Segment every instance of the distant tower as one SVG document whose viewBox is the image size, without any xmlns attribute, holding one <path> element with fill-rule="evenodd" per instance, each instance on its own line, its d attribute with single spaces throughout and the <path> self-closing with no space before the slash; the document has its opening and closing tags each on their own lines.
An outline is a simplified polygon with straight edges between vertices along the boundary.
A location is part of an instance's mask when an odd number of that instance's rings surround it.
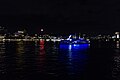
<svg viewBox="0 0 120 80">
<path fill-rule="evenodd" d="M 116 38 L 119 38 L 119 32 L 115 32 Z"/>
</svg>

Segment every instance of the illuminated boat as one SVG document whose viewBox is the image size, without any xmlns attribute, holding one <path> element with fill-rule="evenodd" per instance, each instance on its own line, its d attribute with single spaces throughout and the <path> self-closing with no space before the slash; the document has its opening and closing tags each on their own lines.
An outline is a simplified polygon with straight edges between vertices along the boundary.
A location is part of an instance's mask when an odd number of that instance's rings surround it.
<svg viewBox="0 0 120 80">
<path fill-rule="evenodd" d="M 76 38 L 76 35 L 75 38 L 74 37 L 73 39 L 71 34 L 67 39 L 61 40 L 61 42 L 59 43 L 64 44 L 89 44 L 90 43 L 89 39 L 80 38 Z"/>
<path fill-rule="evenodd" d="M 87 40 L 80 38 L 82 39 L 73 39 L 61 40 L 61 42 L 59 43 L 64 44 L 89 44 L 90 42 L 91 41 Z"/>
</svg>

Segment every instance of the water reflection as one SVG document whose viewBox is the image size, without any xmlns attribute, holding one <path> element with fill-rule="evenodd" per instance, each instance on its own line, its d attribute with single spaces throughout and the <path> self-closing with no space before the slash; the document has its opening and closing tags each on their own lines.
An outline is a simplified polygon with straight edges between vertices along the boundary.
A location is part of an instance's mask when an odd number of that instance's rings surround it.
<svg viewBox="0 0 120 80">
<path fill-rule="evenodd" d="M 116 41 L 116 48 L 120 48 L 119 43 L 120 45 L 119 41 Z"/>
<path fill-rule="evenodd" d="M 45 71 L 45 66 L 46 58 L 44 46 L 45 45 L 41 44 L 43 45 L 39 44 L 39 51 L 37 61 L 37 67 L 38 71 L 36 72 L 39 72 L 44 73 Z"/>
<path fill-rule="evenodd" d="M 79 50 L 83 50 L 89 48 L 89 44 L 71 44 L 73 45 L 65 44 L 60 44 L 60 48 L 63 49 L 68 49 L 70 45 L 70 48 L 74 50 L 78 49 Z"/>
<path fill-rule="evenodd" d="M 59 75 L 58 73 L 58 69 L 60 69 L 59 63 L 58 60 L 58 55 L 59 57 L 58 53 L 58 49 L 57 44 L 53 43 L 50 43 L 50 45 L 46 45 L 45 48 L 47 61 L 46 59 L 46 72 L 48 76 L 50 76 L 55 77 Z M 48 47 L 49 47 L 49 48 L 48 49 Z"/>
<path fill-rule="evenodd" d="M 106 68 L 104 64 L 105 64 L 109 63 L 106 58 L 109 58 L 109 56 L 112 50 L 110 49 L 92 49 L 91 52 L 90 51 L 89 44 L 83 44 L 77 45 L 79 44 L 68 45 L 64 45 L 53 43 L 47 43 L 47 42 L 44 44 L 40 42 L 24 42 L 20 41 L 22 42 L 8 42 L 7 44 L 5 43 L 0 43 L 0 75 L 6 73 L 8 77 L 4 77 L 4 80 L 39 80 L 45 78 L 47 78 L 47 80 L 53 79 L 54 76 L 54 78 L 64 80 L 62 79 L 71 80 L 79 80 L 75 78 L 83 79 L 80 77 L 88 77 L 88 78 L 84 80 L 88 80 L 92 75 L 93 79 L 96 77 L 96 76 L 98 77 L 96 80 L 101 80 L 99 79 L 97 79 L 104 76 L 102 75 L 107 74 L 105 70 L 110 67 L 108 67 Z M 115 78 L 119 76 L 120 60 L 119 49 L 116 49 L 114 58 L 114 62 L 113 77 Z M 104 52 L 105 52 L 106 50 L 106 54 L 100 54 Z M 0 76 L 0 80 L 2 80 L 1 77 L 2 76 Z M 88 53 L 91 53 L 89 55 L 88 57 Z M 101 76 L 98 76 L 96 75 L 100 75 Z M 88 59 L 89 57 L 89 61 Z"/>
<path fill-rule="evenodd" d="M 72 45 L 69 45 L 69 49 L 68 56 L 70 62 L 72 60 L 72 53 L 71 48 L 72 50 Z M 70 64 L 71 64 L 72 63 L 70 63 Z"/>
<path fill-rule="evenodd" d="M 44 45 L 40 45 L 40 51 L 44 51 Z"/>
<path fill-rule="evenodd" d="M 118 50 L 115 50 L 115 54 L 113 60 L 113 65 L 112 76 L 114 80 L 120 80 L 120 50 L 116 49 Z"/>
<path fill-rule="evenodd" d="M 0 75 L 4 76 L 6 74 L 6 70 L 5 57 L 5 50 L 6 50 L 5 46 L 5 42 L 0 42 Z"/>
<path fill-rule="evenodd" d="M 65 64 L 68 71 L 67 72 L 68 75 L 77 75 L 80 74 L 78 75 L 82 74 L 83 71 L 87 62 L 87 52 L 86 52 L 89 47 L 89 45 L 87 44 L 80 44 L 66 45 L 62 44 L 61 46 L 60 44 L 60 53 L 61 55 L 60 60 Z M 66 59 L 65 57 L 66 54 Z"/>
<path fill-rule="evenodd" d="M 15 58 L 16 62 L 15 65 L 16 63 L 16 74 L 18 74 L 20 75 L 16 77 L 19 79 L 20 79 L 24 76 L 22 74 L 24 73 L 24 69 L 26 65 L 25 64 L 25 50 L 26 52 L 25 47 L 25 43 L 21 41 L 22 42 L 16 42 L 16 60 Z M 21 77 L 21 75 L 22 75 L 22 76 Z"/>
</svg>

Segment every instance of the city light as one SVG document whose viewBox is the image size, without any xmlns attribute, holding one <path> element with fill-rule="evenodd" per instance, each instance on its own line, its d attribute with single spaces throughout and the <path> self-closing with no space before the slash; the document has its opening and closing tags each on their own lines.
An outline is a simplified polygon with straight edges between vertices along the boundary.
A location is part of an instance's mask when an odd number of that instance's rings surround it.
<svg viewBox="0 0 120 80">
<path fill-rule="evenodd" d="M 41 29 L 41 32 L 43 32 L 43 29 Z"/>
</svg>

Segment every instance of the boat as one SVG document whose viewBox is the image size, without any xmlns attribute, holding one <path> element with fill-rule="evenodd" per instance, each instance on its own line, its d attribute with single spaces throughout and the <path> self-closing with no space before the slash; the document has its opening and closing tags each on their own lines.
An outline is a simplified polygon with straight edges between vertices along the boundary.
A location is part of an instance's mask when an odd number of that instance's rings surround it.
<svg viewBox="0 0 120 80">
<path fill-rule="evenodd" d="M 70 36 L 66 39 L 60 41 L 62 42 L 59 43 L 64 44 L 89 44 L 90 42 L 90 40 L 88 39 L 82 38 L 75 36 L 73 37 L 72 35 L 68 35 Z"/>
<path fill-rule="evenodd" d="M 91 42 L 88 40 L 86 40 L 82 38 L 80 39 L 71 39 L 61 40 L 61 42 L 59 43 L 64 44 L 89 44 Z"/>
</svg>

